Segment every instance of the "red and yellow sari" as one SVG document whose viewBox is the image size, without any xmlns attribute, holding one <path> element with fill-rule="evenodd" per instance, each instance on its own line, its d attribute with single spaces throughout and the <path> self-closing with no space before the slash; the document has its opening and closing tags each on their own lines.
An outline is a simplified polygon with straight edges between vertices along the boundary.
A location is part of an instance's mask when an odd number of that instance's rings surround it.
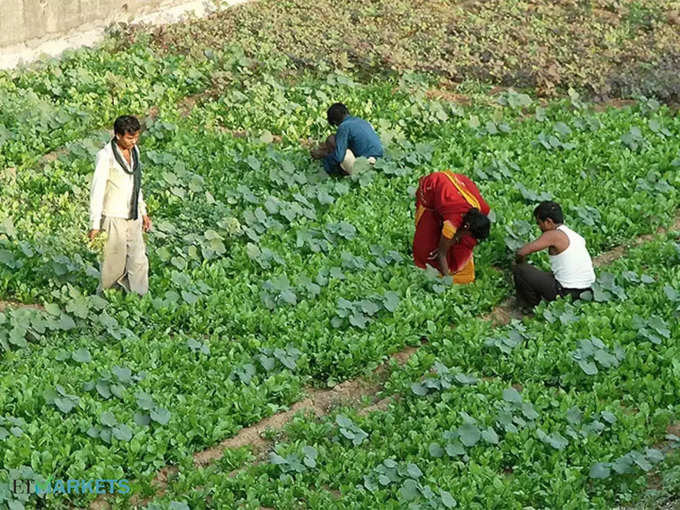
<svg viewBox="0 0 680 510">
<path fill-rule="evenodd" d="M 415 265 L 424 269 L 428 264 L 442 271 L 437 260 L 430 259 L 430 253 L 438 247 L 441 236 L 451 239 L 462 225 L 463 216 L 474 206 L 487 216 L 491 210 L 482 197 L 476 185 L 468 177 L 447 170 L 433 173 L 420 179 L 416 197 L 416 214 L 415 218 L 416 228 L 413 245 L 413 252 Z M 447 258 L 450 271 L 454 272 L 453 281 L 461 284 L 473 282 L 475 278 L 473 250 L 478 241 L 471 235 L 464 235 L 459 242 L 450 247 Z"/>
</svg>

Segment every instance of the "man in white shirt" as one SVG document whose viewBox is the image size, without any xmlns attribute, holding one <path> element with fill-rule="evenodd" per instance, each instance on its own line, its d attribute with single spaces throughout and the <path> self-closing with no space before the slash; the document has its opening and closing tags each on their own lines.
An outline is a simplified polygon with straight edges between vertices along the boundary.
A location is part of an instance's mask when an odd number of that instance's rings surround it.
<svg viewBox="0 0 680 510">
<path fill-rule="evenodd" d="M 126 115 L 118 118 L 114 124 L 114 138 L 96 155 L 96 166 L 91 186 L 90 205 L 90 228 L 88 236 L 91 241 L 103 230 L 107 236 L 101 268 L 101 280 L 100 287 L 104 289 L 119 286 L 126 290 L 143 295 L 148 291 L 148 262 L 142 232 L 151 230 L 151 220 L 147 213 L 141 190 L 141 169 L 137 144 L 141 128 L 139 120 L 132 116 Z"/>
<path fill-rule="evenodd" d="M 558 203 L 547 201 L 539 204 L 534 211 L 534 216 L 542 233 L 538 239 L 523 246 L 516 253 L 516 265 L 513 269 L 514 281 L 518 296 L 526 305 L 535 306 L 543 299 L 551 301 L 560 296 L 570 295 L 577 300 L 584 291 L 589 290 L 596 279 L 590 255 L 587 250 L 584 238 L 563 224 L 563 213 Z M 529 254 L 548 249 L 552 272 L 542 271 L 524 261 Z"/>
</svg>

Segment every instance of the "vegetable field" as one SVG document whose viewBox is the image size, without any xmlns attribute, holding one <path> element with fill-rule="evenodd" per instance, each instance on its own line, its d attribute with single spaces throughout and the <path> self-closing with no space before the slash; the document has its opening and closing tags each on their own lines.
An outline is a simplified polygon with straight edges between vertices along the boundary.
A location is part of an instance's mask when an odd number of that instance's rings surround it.
<svg viewBox="0 0 680 510">
<path fill-rule="evenodd" d="M 680 491 L 680 328 L 680 241 L 675 226 L 680 198 L 680 119 L 674 109 L 641 95 L 621 108 L 590 104 L 578 88 L 546 101 L 527 90 L 476 85 L 461 102 L 439 93 L 439 76 L 403 70 L 372 74 L 330 62 L 314 69 L 301 65 L 273 39 L 242 48 L 233 41 L 174 48 L 139 34 L 132 40 L 113 35 L 101 48 L 80 50 L 27 69 L 0 75 L 0 508 L 255 508 L 574 508 L 610 508 L 635 505 L 652 489 Z M 144 193 L 155 228 L 147 236 L 151 289 L 143 298 L 109 291 L 96 295 L 99 249 L 87 242 L 87 204 L 95 154 L 110 137 L 109 126 L 119 113 L 137 114 L 146 126 L 140 139 Z M 457 287 L 413 265 L 414 193 L 419 177 L 447 167 L 471 176 L 492 208 L 491 237 L 476 250 L 477 282 Z M 502 323 L 489 319 L 511 294 L 510 262 L 515 249 L 538 233 L 530 214 L 537 203 L 550 198 L 562 203 L 569 225 L 586 238 L 591 255 L 607 254 L 589 299 L 541 304 L 533 315 Z M 352 113 L 371 121 L 385 143 L 386 157 L 345 179 L 329 178 L 309 156 L 309 141 L 329 135 L 324 111 L 333 101 L 345 101 Z M 334 402 L 320 413 L 299 412 L 281 428 L 197 460 L 199 454 L 310 397 L 356 379 L 351 400 Z M 11 490 L 14 479 L 39 481 L 78 479 L 129 480 L 129 494 L 24 494 Z"/>
</svg>

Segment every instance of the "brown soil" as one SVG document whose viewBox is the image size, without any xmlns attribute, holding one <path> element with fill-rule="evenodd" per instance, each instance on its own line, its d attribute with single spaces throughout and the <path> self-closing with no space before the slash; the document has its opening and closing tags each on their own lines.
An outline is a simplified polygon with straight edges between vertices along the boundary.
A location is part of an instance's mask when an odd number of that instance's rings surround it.
<svg viewBox="0 0 680 510">
<path fill-rule="evenodd" d="M 11 308 L 24 308 L 40 310 L 44 311 L 45 310 L 43 306 L 38 304 L 25 304 L 13 301 L 0 301 L 0 312 L 2 312 L 6 309 Z"/>
<path fill-rule="evenodd" d="M 453 93 L 443 89 L 429 89 L 425 94 L 428 99 L 433 100 L 440 100 L 449 102 L 465 106 L 472 103 L 471 99 L 467 96 L 462 94 Z"/>
<path fill-rule="evenodd" d="M 622 245 L 614 248 L 607 252 L 601 254 L 593 258 L 593 264 L 595 267 L 604 266 L 609 264 L 615 260 L 623 256 L 627 250 L 627 247 Z"/>
<path fill-rule="evenodd" d="M 41 158 L 41 162 L 45 164 L 48 164 L 53 162 L 59 158 L 59 156 L 60 156 L 67 153 L 67 151 L 64 147 L 59 149 L 55 150 L 46 154 Z"/>
<path fill-rule="evenodd" d="M 494 308 L 493 310 L 482 317 L 483 320 L 490 321 L 494 327 L 505 326 L 515 319 L 520 320 L 525 317 L 514 298 L 508 298 Z"/>
<path fill-rule="evenodd" d="M 419 347 L 406 347 L 398 352 L 392 355 L 392 359 L 394 359 L 398 364 L 402 365 L 406 363 L 417 351 Z"/>
<path fill-rule="evenodd" d="M 680 437 L 680 422 L 674 424 L 672 424 L 667 427 L 666 432 L 668 434 L 672 434 L 676 436 L 676 437 Z"/>
<path fill-rule="evenodd" d="M 185 97 L 179 104 L 178 108 L 182 117 L 187 117 L 191 113 L 193 109 L 200 100 L 205 94 L 203 93 L 193 95 Z"/>
<path fill-rule="evenodd" d="M 616 98 L 596 103 L 593 105 L 593 109 L 597 112 L 605 111 L 610 108 L 622 108 L 633 105 L 637 102 L 635 100 L 625 99 L 620 99 Z"/>
<path fill-rule="evenodd" d="M 489 91 L 489 95 L 497 95 L 508 90 L 508 87 L 499 86 L 495 86 Z"/>
<path fill-rule="evenodd" d="M 367 415 L 373 412 L 386 410 L 390 404 L 399 400 L 398 395 L 385 398 L 371 405 L 360 410 L 358 413 L 361 416 Z"/>
</svg>

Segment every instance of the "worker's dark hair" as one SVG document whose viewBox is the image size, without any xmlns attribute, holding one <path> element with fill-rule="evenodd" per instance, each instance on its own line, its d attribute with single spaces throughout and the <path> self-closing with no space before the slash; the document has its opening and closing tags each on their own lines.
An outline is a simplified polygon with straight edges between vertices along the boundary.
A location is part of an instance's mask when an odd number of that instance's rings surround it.
<svg viewBox="0 0 680 510">
<path fill-rule="evenodd" d="M 327 119 L 330 124 L 336 126 L 340 124 L 346 116 L 350 114 L 348 108 L 342 103 L 337 102 L 331 105 L 327 111 Z"/>
<path fill-rule="evenodd" d="M 488 217 L 482 213 L 476 208 L 471 208 L 464 216 L 462 221 L 464 225 L 469 225 L 469 233 L 480 242 L 488 237 L 490 229 L 490 221 Z"/>
<path fill-rule="evenodd" d="M 136 117 L 129 115 L 124 115 L 117 118 L 114 123 L 114 133 L 118 135 L 133 134 L 138 132 L 141 128 L 140 122 Z"/>
<path fill-rule="evenodd" d="M 543 201 L 535 208 L 533 213 L 534 217 L 542 221 L 547 221 L 545 220 L 550 219 L 556 224 L 562 224 L 564 221 L 563 213 L 560 205 L 555 202 L 551 201 Z"/>
</svg>

